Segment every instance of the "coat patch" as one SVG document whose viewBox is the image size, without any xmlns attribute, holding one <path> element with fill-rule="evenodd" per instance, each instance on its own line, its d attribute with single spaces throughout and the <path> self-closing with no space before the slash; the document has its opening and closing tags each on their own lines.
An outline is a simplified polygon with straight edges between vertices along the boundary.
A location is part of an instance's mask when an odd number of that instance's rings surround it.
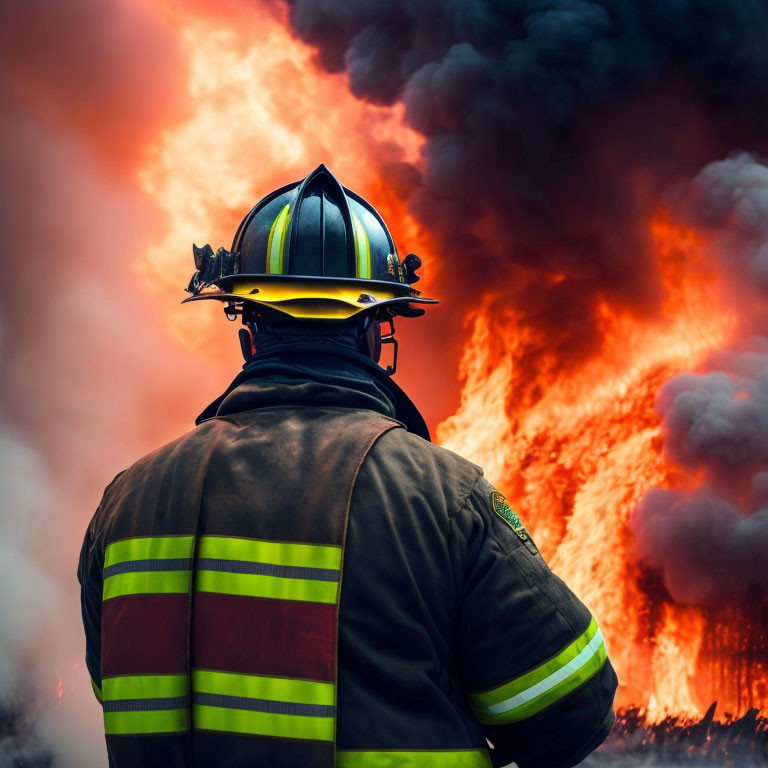
<svg viewBox="0 0 768 768">
<path fill-rule="evenodd" d="M 494 512 L 509 525 L 521 541 L 524 542 L 527 548 L 534 552 L 537 551 L 535 545 L 519 517 L 509 503 L 504 495 L 494 490 L 491 496 L 491 504 Z"/>
</svg>

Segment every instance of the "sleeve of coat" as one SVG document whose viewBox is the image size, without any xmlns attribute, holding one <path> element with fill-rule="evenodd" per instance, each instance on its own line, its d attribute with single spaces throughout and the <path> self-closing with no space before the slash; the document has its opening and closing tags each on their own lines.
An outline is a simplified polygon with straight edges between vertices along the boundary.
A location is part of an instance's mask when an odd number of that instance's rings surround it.
<svg viewBox="0 0 768 768">
<path fill-rule="evenodd" d="M 466 544 L 461 619 L 463 675 L 469 702 L 474 718 L 485 726 L 487 738 L 493 745 L 493 766 L 504 766 L 514 761 L 521 768 L 571 768 L 603 742 L 615 722 L 612 704 L 617 681 L 597 622 L 580 600 L 549 569 L 509 503 L 482 477 L 474 488 L 462 513 L 456 517 Z"/>
<path fill-rule="evenodd" d="M 102 704 L 100 660 L 101 656 L 101 620 L 102 570 L 99 563 L 92 534 L 92 526 L 89 526 L 84 538 L 79 560 L 77 575 L 81 590 L 81 608 L 85 637 L 85 656 L 86 666 L 90 675 L 92 688 L 98 701 Z"/>
</svg>

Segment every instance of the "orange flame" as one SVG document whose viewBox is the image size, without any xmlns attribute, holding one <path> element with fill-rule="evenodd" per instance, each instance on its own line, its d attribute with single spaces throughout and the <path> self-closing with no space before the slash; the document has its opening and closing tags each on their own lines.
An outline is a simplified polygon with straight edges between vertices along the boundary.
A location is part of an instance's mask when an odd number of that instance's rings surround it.
<svg viewBox="0 0 768 768">
<path fill-rule="evenodd" d="M 657 264 L 669 293 L 658 320 L 640 320 L 601 304 L 597 313 L 607 343 L 597 356 L 567 375 L 551 370 L 541 375 L 539 399 L 516 399 L 516 393 L 533 389 L 516 373 L 515 364 L 530 341 L 531 331 L 517 318 L 496 318 L 481 310 L 472 318 L 473 332 L 462 361 L 463 391 L 459 411 L 440 425 L 437 435 L 440 443 L 485 466 L 489 478 L 516 499 L 550 565 L 591 608 L 601 622 L 620 681 L 619 704 L 644 706 L 653 720 L 668 714 L 700 716 L 719 692 L 701 681 L 708 679 L 699 656 L 708 627 L 704 610 L 665 602 L 659 607 L 639 583 L 641 575 L 629 554 L 628 517 L 648 488 L 669 486 L 675 472 L 661 454 L 661 428 L 652 404 L 659 386 L 673 375 L 695 367 L 712 351 L 725 345 L 737 322 L 718 299 L 716 280 L 702 255 L 706 244 L 696 232 L 676 224 L 662 212 L 650 224 Z M 723 703 L 733 711 L 768 703 L 755 695 Z"/>
<path fill-rule="evenodd" d="M 59 677 L 57 685 L 57 699 L 59 706 L 62 702 L 64 693 L 64 689 L 63 678 Z"/>
<path fill-rule="evenodd" d="M 546 559 L 598 616 L 621 681 L 619 704 L 644 706 L 652 718 L 673 714 L 701 715 L 716 694 L 702 670 L 703 639 L 711 620 L 702 609 L 678 606 L 651 596 L 629 554 L 628 516 L 649 487 L 668 485 L 675 472 L 661 454 L 661 428 L 652 402 L 660 385 L 676 373 L 692 368 L 727 341 L 737 321 L 728 311 L 710 311 L 720 304 L 716 282 L 701 254 L 706 245 L 701 236 L 661 213 L 649 224 L 658 270 L 669 295 L 655 320 L 641 319 L 603 302 L 596 311 L 606 342 L 599 355 L 565 374 L 553 360 L 543 362 L 533 388 L 520 364 L 528 347 L 546 348 L 546 343 L 511 310 L 503 316 L 492 315 L 493 293 L 466 319 L 472 331 L 461 361 L 462 392 L 458 411 L 437 427 L 437 441 L 485 467 L 488 478 L 517 501 Z M 161 134 L 139 175 L 142 186 L 166 219 L 167 228 L 136 264 L 148 287 L 179 298 L 191 272 L 191 242 L 227 244 L 243 214 L 266 191 L 303 176 L 323 161 L 355 190 L 373 198 L 396 234 L 429 254 L 429 238 L 406 213 L 402 194 L 383 180 L 382 164 L 404 160 L 418 166 L 421 138 L 402 125 L 402 106 L 375 107 L 353 99 L 343 75 L 328 75 L 314 64 L 310 50 L 288 33 L 283 6 L 270 10 L 259 6 L 237 26 L 177 11 L 172 22 L 179 27 L 189 71 L 187 117 Z M 167 321 L 186 347 L 213 357 L 224 333 L 218 308 L 197 306 L 173 309 Z M 765 683 L 758 691 L 724 704 L 734 710 L 768 704 Z"/>
<path fill-rule="evenodd" d="M 417 163 L 421 137 L 403 126 L 401 105 L 380 108 L 357 100 L 350 94 L 344 75 L 328 75 L 313 63 L 311 50 L 289 34 L 285 8 L 256 8 L 237 26 L 192 15 L 176 17 L 189 69 L 187 88 L 189 111 L 187 119 L 165 131 L 157 140 L 148 163 L 140 173 L 141 184 L 167 218 L 167 235 L 140 257 L 137 267 L 150 288 L 181 299 L 192 270 L 191 242 L 210 239 L 215 246 L 229 243 L 241 218 L 266 191 L 302 178 L 322 161 L 350 187 L 365 195 L 373 195 L 385 219 L 397 221 L 396 234 L 412 243 L 420 235 L 413 221 L 407 218 L 397 190 L 382 183 L 381 165 L 391 162 Z M 176 336 L 190 349 L 215 348 L 210 342 L 221 334 L 220 308 L 182 306 L 171 312 L 170 325 Z M 201 333 L 201 316 L 209 323 Z"/>
</svg>

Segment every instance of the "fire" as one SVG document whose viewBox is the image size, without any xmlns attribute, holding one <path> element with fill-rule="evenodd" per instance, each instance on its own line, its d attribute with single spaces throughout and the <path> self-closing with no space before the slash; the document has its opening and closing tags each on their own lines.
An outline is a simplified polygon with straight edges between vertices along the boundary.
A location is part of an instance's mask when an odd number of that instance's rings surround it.
<svg viewBox="0 0 768 768">
<path fill-rule="evenodd" d="M 702 610 L 663 602 L 659 605 L 628 552 L 631 542 L 627 527 L 630 515 L 646 490 L 666 485 L 673 470 L 661 455 L 661 427 L 652 403 L 659 386 L 676 373 L 691 369 L 727 341 L 736 321 L 728 311 L 711 311 L 718 297 L 716 281 L 701 256 L 705 243 L 696 232 L 676 224 L 662 211 L 649 225 L 662 281 L 672 289 L 656 321 L 640 320 L 602 304 L 597 311 L 606 342 L 599 354 L 568 374 L 544 365 L 537 381 L 540 397 L 525 394 L 538 391 L 517 363 L 532 342 L 546 348 L 516 316 L 498 317 L 481 308 L 471 320 L 473 334 L 465 349 L 461 369 L 463 388 L 460 409 L 437 428 L 439 442 L 484 466 L 489 479 L 515 499 L 546 559 L 598 616 L 621 682 L 619 704 L 646 707 L 652 719 L 668 714 L 700 716 L 719 693 L 698 683 L 704 676 L 698 660 L 707 624 Z M 696 278 L 685 278 L 696 264 Z"/>
<path fill-rule="evenodd" d="M 662 607 L 661 627 L 653 639 L 652 676 L 653 683 L 648 703 L 648 717 L 652 720 L 661 720 L 665 715 L 674 714 L 680 716 L 695 717 L 702 714 L 696 703 L 692 688 L 696 675 L 696 665 L 706 627 L 705 617 L 700 609 L 675 607 L 665 603 Z"/>
<path fill-rule="evenodd" d="M 678 224 L 663 210 L 648 225 L 659 273 L 668 295 L 655 319 L 640 319 L 605 302 L 595 310 L 606 341 L 597 356 L 566 372 L 545 357 L 535 374 L 522 365 L 526 350 L 548 348 L 513 310 L 498 315 L 493 293 L 466 319 L 470 332 L 461 363 L 462 392 L 459 409 L 436 429 L 438 442 L 485 467 L 487 477 L 516 501 L 546 559 L 598 615 L 622 684 L 618 704 L 640 706 L 652 720 L 671 714 L 699 717 L 718 695 L 714 667 L 705 670 L 710 634 L 722 618 L 709 616 L 701 609 L 675 605 L 632 562 L 627 520 L 643 494 L 651 487 L 664 487 L 675 472 L 662 455 L 660 422 L 652 403 L 661 384 L 676 373 L 696 367 L 710 352 L 726 344 L 737 320 L 721 306 L 716 280 L 701 255 L 707 244 L 698 232 Z M 191 242 L 227 245 L 242 216 L 264 192 L 303 176 L 323 161 L 351 187 L 374 200 L 396 235 L 429 260 L 429 238 L 406 213 L 404 195 L 382 170 L 386 162 L 420 164 L 421 137 L 402 125 L 402 105 L 381 108 L 356 100 L 349 92 L 344 74 L 330 75 L 316 67 L 310 50 L 288 33 L 284 7 L 242 9 L 248 17 L 235 24 L 175 10 L 172 22 L 179 30 L 188 67 L 186 117 L 159 135 L 138 177 L 166 223 L 155 244 L 137 258 L 136 269 L 150 288 L 167 296 L 179 296 L 191 273 Z M 224 333 L 219 310 L 200 306 L 172 308 L 166 322 L 186 347 L 211 357 Z M 734 695 L 722 705 L 732 711 L 768 704 L 765 683 Z M 551 276 L 553 285 L 567 279 L 559 274 Z"/>
<path fill-rule="evenodd" d="M 59 677 L 57 684 L 57 699 L 59 706 L 62 702 L 64 693 L 64 689 L 63 678 Z"/>
<path fill-rule="evenodd" d="M 159 136 L 140 175 L 143 187 L 168 221 L 165 234 L 138 259 L 137 268 L 150 289 L 181 298 L 192 271 L 191 244 L 210 239 L 214 247 L 228 245 L 242 217 L 262 194 L 304 176 L 322 161 L 346 184 L 362 194 L 371 196 L 403 242 L 418 242 L 420 235 L 413 221 L 405 215 L 404 204 L 395 188 L 382 180 L 381 167 L 388 162 L 418 163 L 421 138 L 402 124 L 402 106 L 376 107 L 357 100 L 349 93 L 344 74 L 330 76 L 313 63 L 311 50 L 289 34 L 284 5 L 272 8 L 254 7 L 239 23 L 211 20 L 194 14 L 173 16 L 173 24 L 178 25 L 189 72 L 187 86 L 188 117 Z M 168 321 L 176 335 L 188 348 L 210 350 L 221 333 L 220 310 L 199 306 L 174 308 Z M 204 316 L 209 324 L 201 331 Z"/>
</svg>

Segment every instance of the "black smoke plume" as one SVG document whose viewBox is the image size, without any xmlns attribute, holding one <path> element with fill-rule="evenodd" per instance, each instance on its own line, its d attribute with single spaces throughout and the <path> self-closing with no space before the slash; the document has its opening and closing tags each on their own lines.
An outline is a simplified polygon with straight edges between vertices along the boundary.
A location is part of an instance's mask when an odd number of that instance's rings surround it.
<svg viewBox="0 0 768 768">
<path fill-rule="evenodd" d="M 679 0 L 494 0 L 362 2 L 355 0 L 287 0 L 293 27 L 301 38 L 317 48 L 319 60 L 330 71 L 346 70 L 353 93 L 374 103 L 405 102 L 407 123 L 425 136 L 424 171 L 411 190 L 410 208 L 437 238 L 440 266 L 437 291 L 459 319 L 485 290 L 521 311 L 526 322 L 542 330 L 548 353 L 558 352 L 562 362 L 594 349 L 601 339 L 591 318 L 599 299 L 650 312 L 660 293 L 646 243 L 647 223 L 663 190 L 737 148 L 764 150 L 768 133 L 768 8 L 761 0 Z"/>
<path fill-rule="evenodd" d="M 745 335 L 761 312 L 754 296 L 768 285 L 768 168 L 745 151 L 720 160 L 737 149 L 766 153 L 768 131 L 768 5 L 759 1 L 512 0 L 360 2 L 356 0 L 288 0 L 292 25 L 301 38 L 316 47 L 321 64 L 331 71 L 346 70 L 353 93 L 374 103 L 404 102 L 407 122 L 425 137 L 423 174 L 412 181 L 410 208 L 437 239 L 440 270 L 436 291 L 461 318 L 484 291 L 521 313 L 523 322 L 541 331 L 542 350 L 566 364 L 600 348 L 593 310 L 598 301 L 652 313 L 661 292 L 647 240 L 648 223 L 669 191 L 696 177 L 676 210 L 715 236 L 723 284 L 755 312 L 743 321 Z M 661 571 L 673 598 L 700 602 L 768 583 L 763 554 L 768 543 L 768 502 L 761 494 L 768 467 L 768 381 L 764 342 L 758 338 L 712 362 L 703 373 L 679 376 L 663 386 L 657 401 L 668 455 L 690 475 L 703 472 L 705 483 L 696 493 L 656 490 L 645 497 L 632 522 L 644 562 Z"/>
</svg>

